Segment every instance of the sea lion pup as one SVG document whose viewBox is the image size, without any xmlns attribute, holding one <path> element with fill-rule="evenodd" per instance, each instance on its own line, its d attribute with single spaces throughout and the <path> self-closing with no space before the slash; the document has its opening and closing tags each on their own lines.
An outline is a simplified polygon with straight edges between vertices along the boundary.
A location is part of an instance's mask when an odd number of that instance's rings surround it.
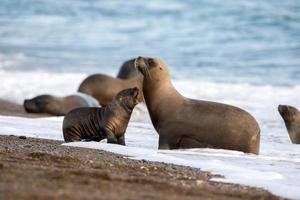
<svg viewBox="0 0 300 200">
<path fill-rule="evenodd" d="M 31 99 L 25 99 L 23 105 L 24 109 L 29 113 L 45 113 L 57 116 L 62 116 L 69 112 L 70 111 L 75 108 L 84 107 L 99 107 L 99 105 L 98 101 L 94 98 L 88 95 L 82 93 L 79 93 L 71 95 L 64 97 L 59 97 L 51 95 L 46 94 L 44 95 L 40 95 Z"/>
<path fill-rule="evenodd" d="M 279 105 L 278 108 L 278 110 L 285 123 L 290 139 L 293 144 L 300 144 L 300 114 L 298 110 L 294 107 L 286 105 Z"/>
<path fill-rule="evenodd" d="M 116 94 L 122 90 L 129 88 L 136 87 L 141 90 L 143 76 L 140 75 L 134 79 L 126 80 L 115 78 L 107 75 L 99 74 L 95 74 L 87 77 L 80 85 L 78 91 L 89 95 L 97 99 L 101 106 L 105 106 L 109 104 L 112 100 Z M 139 101 L 143 101 L 143 96 L 141 91 L 139 95 Z"/>
<path fill-rule="evenodd" d="M 133 109 L 138 102 L 139 89 L 137 87 L 123 90 L 116 95 L 111 103 L 107 107 L 97 108 L 81 108 L 75 109 L 68 113 L 65 117 L 63 121 L 63 130 L 64 140 L 67 142 L 79 141 L 83 140 L 94 141 L 100 141 L 106 137 L 108 143 L 114 143 L 118 144 L 125 145 L 125 139 L 124 135 Z"/>
<path fill-rule="evenodd" d="M 155 58 L 148 58 L 138 57 L 135 62 L 136 67 L 144 76 L 143 87 L 144 97 L 152 123 L 159 136 L 159 149 L 197 148 L 203 148 L 208 147 L 242 151 L 248 153 L 258 154 L 260 142 L 260 130 L 257 122 L 249 113 L 239 108 L 224 104 L 206 101 L 189 99 L 181 95 L 174 87 L 171 82 L 167 65 L 162 60 Z"/>
<path fill-rule="evenodd" d="M 132 60 L 125 61 L 122 65 L 117 75 L 117 78 L 124 79 L 131 79 L 136 77 L 137 75 L 138 77 L 138 72 L 135 68 L 134 63 L 135 59 L 130 59 Z"/>
</svg>

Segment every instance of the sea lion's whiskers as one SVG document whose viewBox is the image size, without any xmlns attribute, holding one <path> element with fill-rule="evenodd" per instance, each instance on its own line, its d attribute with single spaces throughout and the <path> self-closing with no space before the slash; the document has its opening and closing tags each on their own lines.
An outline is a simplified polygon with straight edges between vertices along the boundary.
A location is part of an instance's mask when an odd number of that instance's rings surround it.
<svg viewBox="0 0 300 200">
<path fill-rule="evenodd" d="M 137 59 L 135 59 L 134 62 L 134 67 L 137 71 Z"/>
<path fill-rule="evenodd" d="M 134 67 L 135 69 L 138 73 L 139 74 L 142 72 L 138 69 L 137 62 L 137 57 L 134 61 Z"/>
<path fill-rule="evenodd" d="M 150 80 L 152 80 L 152 77 L 148 68 L 149 67 L 145 67 L 145 69 L 146 73 Z"/>
<path fill-rule="evenodd" d="M 144 76 L 145 76 L 151 80 L 152 80 L 152 77 L 149 71 L 147 64 L 144 64 L 147 66 L 138 67 L 137 60 L 138 60 L 137 57 L 134 61 L 134 66 L 136 70 L 140 73 L 144 74 Z"/>
</svg>

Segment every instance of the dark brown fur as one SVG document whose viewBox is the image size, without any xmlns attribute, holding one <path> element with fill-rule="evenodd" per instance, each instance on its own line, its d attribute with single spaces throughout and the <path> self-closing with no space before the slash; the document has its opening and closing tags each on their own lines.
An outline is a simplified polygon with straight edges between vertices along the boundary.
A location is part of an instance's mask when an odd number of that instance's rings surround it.
<svg viewBox="0 0 300 200">
<path fill-rule="evenodd" d="M 139 76 L 134 79 L 128 80 L 124 80 L 101 74 L 95 74 L 86 78 L 80 85 L 78 91 L 89 95 L 97 99 L 99 102 L 101 106 L 105 106 L 109 104 L 117 93 L 127 88 L 138 87 L 136 88 L 141 89 L 142 85 L 142 81 L 143 77 Z M 139 97 L 139 101 L 143 101 L 143 97 L 142 92 L 140 92 Z"/>
<path fill-rule="evenodd" d="M 260 141 L 260 129 L 255 119 L 247 112 L 239 108 L 224 104 L 206 101 L 189 99 L 181 95 L 174 87 L 171 82 L 167 65 L 162 61 L 158 59 L 140 57 L 136 59 L 136 66 L 144 76 L 143 91 L 146 104 L 154 127 L 159 135 L 159 149 L 166 149 L 189 148 L 199 148 L 210 147 L 242 151 L 244 152 L 258 154 Z"/>
<path fill-rule="evenodd" d="M 278 110 L 283 119 L 289 135 L 291 142 L 295 144 L 300 144 L 300 112 L 294 107 L 286 105 L 279 105 L 278 108 Z"/>
<path fill-rule="evenodd" d="M 125 145 L 125 141 L 124 134 L 126 130 L 132 111 L 134 107 L 138 102 L 138 98 L 139 90 L 136 88 L 131 88 L 122 91 L 117 94 L 114 99 L 107 107 L 99 108 L 81 108 L 75 109 L 68 113 L 65 117 L 63 123 L 63 130 L 64 140 L 67 142 L 86 140 L 100 141 L 105 138 L 107 138 L 108 143 L 115 143 Z"/>
<path fill-rule="evenodd" d="M 138 72 L 135 68 L 134 63 L 135 59 L 130 59 L 132 60 L 129 60 L 123 63 L 117 75 L 117 78 L 124 79 L 131 79 L 136 77 L 137 75 L 138 77 Z"/>
<path fill-rule="evenodd" d="M 52 115 L 58 116 L 62 116 L 69 112 L 70 111 L 75 108 L 84 107 L 90 107 L 94 106 L 95 107 L 99 106 L 99 105 L 96 100 L 91 97 L 87 97 L 88 96 L 84 94 L 78 95 L 80 94 L 74 94 L 76 95 L 72 95 L 64 97 L 59 97 L 51 95 L 40 95 L 31 99 L 25 99 L 23 105 L 24 108 L 26 112 L 31 113 L 46 113 Z M 86 97 L 83 97 L 83 95 L 86 96 Z"/>
</svg>

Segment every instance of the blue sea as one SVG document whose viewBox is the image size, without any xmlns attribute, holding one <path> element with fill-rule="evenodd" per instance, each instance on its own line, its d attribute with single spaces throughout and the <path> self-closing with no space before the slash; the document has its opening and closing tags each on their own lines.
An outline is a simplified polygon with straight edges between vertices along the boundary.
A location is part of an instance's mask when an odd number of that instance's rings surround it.
<svg viewBox="0 0 300 200">
<path fill-rule="evenodd" d="M 234 83 L 238 82 L 258 84 L 285 85 L 300 84 L 300 0 L 294 0 L 225 0 L 189 0 L 183 1 L 175 0 L 137 1 L 121 1 L 109 0 L 105 1 L 85 0 L 0 0 L 0 70 L 15 71 L 31 71 L 38 70 L 56 72 L 76 72 L 93 73 L 97 72 L 114 74 L 125 60 L 142 55 L 160 57 L 169 64 L 174 79 L 192 79 Z"/>
<path fill-rule="evenodd" d="M 239 107 L 251 113 L 257 120 L 261 129 L 260 155 L 256 156 L 222 150 L 203 149 L 163 152 L 157 150 L 157 136 L 149 119 L 145 105 L 141 104 L 135 111 L 126 135 L 127 147 L 107 146 L 94 147 L 118 153 L 123 153 L 137 159 L 144 159 L 188 165 L 217 173 L 225 176 L 225 181 L 264 188 L 278 195 L 300 200 L 300 146 L 291 143 L 282 119 L 277 111 L 278 104 L 287 104 L 300 108 L 300 0 L 180 0 L 127 1 L 105 0 L 101 1 L 89 0 L 0 0 L 0 98 L 22 103 L 24 99 L 45 93 L 62 96 L 74 93 L 83 79 L 93 73 L 102 73 L 115 76 L 124 61 L 139 56 L 160 57 L 168 64 L 173 82 L 178 91 L 187 97 L 225 103 Z M 0 116 L 0 134 L 18 134 L 41 138 L 61 139 L 61 118 L 39 119 L 18 119 Z"/>
</svg>

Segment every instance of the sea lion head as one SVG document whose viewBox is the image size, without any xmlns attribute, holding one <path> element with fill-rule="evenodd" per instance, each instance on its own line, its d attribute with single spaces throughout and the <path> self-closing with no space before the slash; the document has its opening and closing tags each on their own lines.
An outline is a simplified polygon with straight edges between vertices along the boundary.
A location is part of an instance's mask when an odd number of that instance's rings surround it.
<svg viewBox="0 0 300 200">
<path fill-rule="evenodd" d="M 49 95 L 41 95 L 30 99 L 25 99 L 23 105 L 26 112 L 33 113 L 47 113 L 51 114 L 55 112 L 59 112 L 61 106 L 60 105 L 59 99 L 56 98 L 56 97 Z"/>
<path fill-rule="evenodd" d="M 149 78 L 158 81 L 165 78 L 169 78 L 169 74 L 167 64 L 162 61 L 162 60 L 158 58 L 144 57 L 138 57 L 137 59 L 136 57 L 134 64 L 136 69 L 142 73 L 146 80 L 147 79 Z"/>
<path fill-rule="evenodd" d="M 132 88 L 131 88 L 120 91 L 115 97 L 115 101 L 120 105 L 126 109 L 132 110 L 139 102 L 139 89 L 136 87 Z"/>
<path fill-rule="evenodd" d="M 278 107 L 278 111 L 282 117 L 285 121 L 289 121 L 293 120 L 299 115 L 299 111 L 294 107 L 286 105 L 279 105 Z"/>
</svg>

